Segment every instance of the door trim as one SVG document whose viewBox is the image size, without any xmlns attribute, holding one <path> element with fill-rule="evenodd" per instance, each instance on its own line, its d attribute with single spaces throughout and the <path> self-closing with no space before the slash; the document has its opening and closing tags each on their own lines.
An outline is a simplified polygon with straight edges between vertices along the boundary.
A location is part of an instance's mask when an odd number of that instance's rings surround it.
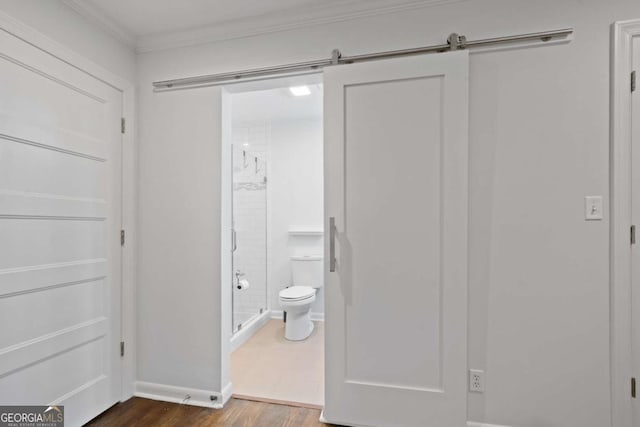
<svg viewBox="0 0 640 427">
<path fill-rule="evenodd" d="M 231 234 L 233 214 L 232 209 L 233 178 L 232 169 L 232 105 L 231 98 L 233 94 L 309 84 L 322 83 L 322 72 L 317 72 L 298 76 L 278 77 L 268 77 L 240 83 L 220 86 L 220 100 L 221 105 L 220 128 L 221 152 L 220 175 L 221 243 L 220 285 L 221 316 L 218 329 L 222 331 L 220 344 L 221 364 L 220 368 L 221 374 L 222 404 L 226 404 L 233 392 L 230 363 L 232 352 L 241 345 L 234 341 L 232 330 L 233 295 L 231 286 L 225 286 L 233 278 L 232 263 L 232 241 Z M 268 320 L 269 314 L 273 315 L 273 311 L 268 298 L 264 319 L 259 317 L 256 321 Z M 267 293 L 270 288 L 267 282 Z"/>
<path fill-rule="evenodd" d="M 632 69 L 632 59 L 633 39 L 640 36 L 640 20 L 618 21 L 612 25 L 610 132 L 610 196 L 611 200 L 610 245 L 610 332 L 611 418 L 613 427 L 632 427 L 632 404 L 629 381 L 632 375 L 631 310 L 631 248 L 630 243 L 631 209 L 631 106 L 630 76 Z"/>
<path fill-rule="evenodd" d="M 121 358 L 121 373 L 122 387 L 119 400 L 123 401 L 133 396 L 136 376 L 135 355 L 135 325 L 136 235 L 136 191 L 135 178 L 137 174 L 136 161 L 137 150 L 136 145 L 135 91 L 132 83 L 114 74 L 29 26 L 19 21 L 4 12 L 0 11 L 0 29 L 30 44 L 64 62 L 86 73 L 121 92 L 123 101 L 122 114 L 127 120 L 127 128 L 122 138 L 122 226 L 127 232 L 127 240 L 122 250 L 121 295 L 121 340 L 126 342 L 125 356 Z"/>
</svg>

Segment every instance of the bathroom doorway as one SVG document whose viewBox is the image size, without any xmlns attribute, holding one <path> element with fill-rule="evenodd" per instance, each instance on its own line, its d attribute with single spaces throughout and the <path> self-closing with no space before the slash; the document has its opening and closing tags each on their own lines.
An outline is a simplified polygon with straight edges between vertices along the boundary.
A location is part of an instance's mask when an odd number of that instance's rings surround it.
<svg viewBox="0 0 640 427">
<path fill-rule="evenodd" d="M 324 270 L 323 139 L 323 94 L 321 78 L 318 74 L 273 81 L 257 82 L 231 89 L 228 98 L 230 130 L 227 140 L 231 145 L 228 156 L 230 177 L 232 244 L 228 255 L 232 272 L 228 285 L 231 289 L 230 374 L 234 397 L 255 400 L 318 408 L 324 405 Z"/>
</svg>

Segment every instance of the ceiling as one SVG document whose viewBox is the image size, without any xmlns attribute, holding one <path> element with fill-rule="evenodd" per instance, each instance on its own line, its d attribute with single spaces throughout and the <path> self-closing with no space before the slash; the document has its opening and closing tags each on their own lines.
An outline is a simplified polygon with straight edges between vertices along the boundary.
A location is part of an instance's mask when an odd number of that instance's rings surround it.
<svg viewBox="0 0 640 427">
<path fill-rule="evenodd" d="M 211 42 L 344 20 L 366 16 L 441 4 L 459 0 L 60 0 L 65 4 L 130 46 L 142 52 Z"/>
<path fill-rule="evenodd" d="M 90 3 L 92 7 L 103 12 L 129 32 L 137 36 L 177 31 L 211 25 L 293 9 L 313 7 L 349 2 L 350 0 L 259 0 L 253 1 L 245 0 L 108 0 L 82 0 L 83 2 Z"/>
<path fill-rule="evenodd" d="M 248 92 L 236 93 L 232 94 L 232 118 L 234 125 L 241 125 L 248 122 L 311 119 L 322 119 L 323 107 L 323 92 L 320 84 L 308 84 L 312 94 L 306 96 L 296 97 L 292 95 L 287 87 Z"/>
</svg>

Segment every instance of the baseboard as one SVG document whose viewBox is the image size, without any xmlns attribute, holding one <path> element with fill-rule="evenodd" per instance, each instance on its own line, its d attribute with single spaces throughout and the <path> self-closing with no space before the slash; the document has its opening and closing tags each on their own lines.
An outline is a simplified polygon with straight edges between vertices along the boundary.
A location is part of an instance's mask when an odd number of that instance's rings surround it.
<svg viewBox="0 0 640 427">
<path fill-rule="evenodd" d="M 500 425 L 484 423 L 471 421 L 467 421 L 467 427 L 510 427 L 508 426 Z"/>
<path fill-rule="evenodd" d="M 243 344 L 261 328 L 268 322 L 271 317 L 269 309 L 258 316 L 246 325 L 244 325 L 242 329 L 233 335 L 230 341 L 230 348 L 232 353 Z"/>
<path fill-rule="evenodd" d="M 222 404 L 225 405 L 232 396 L 233 392 L 232 384 L 230 381 L 223 389 L 221 394 L 222 396 Z"/>
<path fill-rule="evenodd" d="M 509 426 L 490 424 L 471 421 L 467 421 L 467 427 L 509 427 Z M 329 423 L 329 422 L 324 416 L 324 410 L 323 410 L 320 415 L 319 420 L 320 422 L 325 423 Z M 356 426 L 354 427 L 358 427 L 360 426 Z"/>
<path fill-rule="evenodd" d="M 135 391 L 134 395 L 138 397 L 161 401 L 197 406 L 218 409 L 222 408 L 224 400 L 224 395 L 218 392 L 153 383 L 137 381 L 135 387 Z M 224 389 L 230 388 L 227 392 L 230 398 L 231 391 L 230 384 Z"/>
<path fill-rule="evenodd" d="M 284 315 L 282 310 L 270 310 L 271 315 L 271 319 L 283 319 Z M 325 319 L 324 313 L 318 313 L 312 312 L 311 315 L 311 320 L 314 321 L 324 321 Z"/>
</svg>

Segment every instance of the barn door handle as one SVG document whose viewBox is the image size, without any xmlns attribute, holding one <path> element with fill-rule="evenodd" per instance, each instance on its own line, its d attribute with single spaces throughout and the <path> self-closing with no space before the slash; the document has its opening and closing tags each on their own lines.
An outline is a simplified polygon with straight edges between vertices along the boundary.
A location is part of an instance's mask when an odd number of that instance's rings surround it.
<svg viewBox="0 0 640 427">
<path fill-rule="evenodd" d="M 335 272 L 336 270 L 335 243 L 336 231 L 335 221 L 335 217 L 329 217 L 329 234 L 330 232 L 329 241 L 329 272 Z"/>
</svg>

